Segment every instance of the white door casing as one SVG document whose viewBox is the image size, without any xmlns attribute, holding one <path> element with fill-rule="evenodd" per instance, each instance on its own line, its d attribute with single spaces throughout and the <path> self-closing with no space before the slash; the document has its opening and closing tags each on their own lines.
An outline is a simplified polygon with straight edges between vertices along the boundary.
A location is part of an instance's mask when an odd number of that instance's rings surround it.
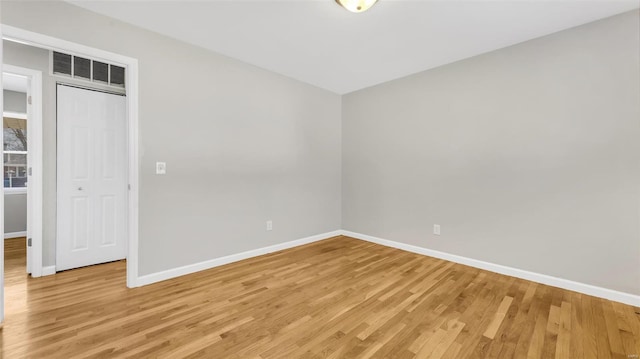
<svg viewBox="0 0 640 359">
<path fill-rule="evenodd" d="M 27 158 L 28 172 L 27 199 L 27 238 L 31 238 L 32 246 L 27 246 L 27 273 L 31 273 L 32 278 L 42 276 L 42 198 L 43 194 L 42 181 L 42 73 L 37 70 L 11 65 L 3 64 L 3 75 L 8 74 L 17 75 L 26 77 L 28 82 L 27 91 L 28 100 L 27 107 L 27 139 L 28 147 Z"/>
<path fill-rule="evenodd" d="M 4 250 L 4 243 L 0 248 L 0 327 L 2 327 L 4 320 Z M 1 193 L 0 200 L 0 233 L 4 233 L 4 184 L 0 192 Z M 3 95 L 0 99 L 0 110 L 4 111 Z M 3 49 L 2 42 L 0 42 L 0 58 L 3 58 Z M 4 155 L 0 160 L 0 166 L 4 167 Z M 3 90 L 2 76 L 0 78 L 0 90 Z M 3 134 L 4 133 L 0 133 L 0 142 L 4 143 Z M 0 61 L 0 73 L 2 73 L 3 65 L 3 61 Z M 0 38 L 2 38 L 3 29 L 0 27 Z"/>
<path fill-rule="evenodd" d="M 127 143 L 126 120 L 126 100 L 124 96 L 78 88 L 59 84 L 57 88 L 57 217 L 56 270 L 63 270 L 123 259 L 127 256 Z"/>
<path fill-rule="evenodd" d="M 33 254 L 32 246 L 29 246 L 29 239 L 33 235 L 30 224 L 33 220 L 34 213 L 33 202 L 28 199 L 32 196 L 33 191 L 30 187 L 33 171 L 33 167 L 32 156 L 29 155 L 31 144 L 28 140 L 29 140 L 30 133 L 34 126 L 31 122 L 33 118 L 33 111 L 31 103 L 32 101 L 32 78 L 27 78 L 28 83 L 27 90 L 27 153 L 27 208 L 26 233 L 27 238 L 26 249 L 26 272 L 31 275 L 32 271 L 32 261 L 34 253 Z"/>
</svg>

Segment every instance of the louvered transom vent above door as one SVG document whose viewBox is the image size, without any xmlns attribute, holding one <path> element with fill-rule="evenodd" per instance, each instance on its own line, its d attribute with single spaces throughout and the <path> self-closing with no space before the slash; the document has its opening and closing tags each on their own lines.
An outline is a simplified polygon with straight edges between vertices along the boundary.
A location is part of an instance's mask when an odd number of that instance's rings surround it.
<svg viewBox="0 0 640 359">
<path fill-rule="evenodd" d="M 52 74 L 92 82 L 99 84 L 121 88 L 125 88 L 125 69 L 124 67 L 95 60 L 88 58 L 52 51 L 51 54 Z"/>
</svg>

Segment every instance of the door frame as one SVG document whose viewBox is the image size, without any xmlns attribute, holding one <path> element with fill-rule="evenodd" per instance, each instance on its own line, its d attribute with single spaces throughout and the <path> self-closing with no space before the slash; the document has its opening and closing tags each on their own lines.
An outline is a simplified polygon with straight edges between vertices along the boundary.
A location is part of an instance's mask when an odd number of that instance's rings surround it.
<svg viewBox="0 0 640 359">
<path fill-rule="evenodd" d="M 27 105 L 27 141 L 28 145 L 27 156 L 27 163 L 29 170 L 27 192 L 27 207 L 28 211 L 27 222 L 27 237 L 31 239 L 31 249 L 27 251 L 27 271 L 34 277 L 40 277 L 43 271 L 42 260 L 42 250 L 43 202 L 43 165 L 42 160 L 43 138 L 42 105 L 42 72 L 22 67 L 3 64 L 2 74 L 6 73 L 19 75 L 27 78 L 29 82 L 27 93 L 31 98 L 31 103 Z"/>
<path fill-rule="evenodd" d="M 102 50 L 41 34 L 2 24 L 0 31 L 2 38 L 23 43 L 28 45 L 75 55 L 93 58 L 124 67 L 126 71 L 125 82 L 127 105 L 127 155 L 128 159 L 127 172 L 129 188 L 127 202 L 127 209 L 128 245 L 126 267 L 127 278 L 126 283 L 128 288 L 138 287 L 138 258 L 139 199 L 139 128 L 138 105 L 139 94 L 138 59 Z M 4 276 L 4 267 L 0 267 L 0 276 Z M 4 294 L 4 286 L 2 286 L 2 297 Z"/>
<path fill-rule="evenodd" d="M 4 321 L 4 301 L 5 297 L 4 292 L 4 260 L 5 256 L 4 249 L 4 238 L 3 243 L 0 247 L 0 328 L 2 328 Z M 0 233 L 4 233 L 4 184 L 1 188 L 0 205 Z M 3 96 L 0 96 L 0 110 L 4 111 L 4 105 Z M 0 40 L 0 59 L 3 59 L 3 43 Z M 0 89 L 4 90 L 3 80 L 3 76 L 0 76 Z M 4 156 L 0 156 L 0 166 L 4 167 Z M 0 134 L 0 140 L 4 145 L 3 131 Z M 0 74 L 3 69 L 3 60 L 0 63 Z M 2 29 L 0 26 L 0 38 L 2 38 Z"/>
</svg>

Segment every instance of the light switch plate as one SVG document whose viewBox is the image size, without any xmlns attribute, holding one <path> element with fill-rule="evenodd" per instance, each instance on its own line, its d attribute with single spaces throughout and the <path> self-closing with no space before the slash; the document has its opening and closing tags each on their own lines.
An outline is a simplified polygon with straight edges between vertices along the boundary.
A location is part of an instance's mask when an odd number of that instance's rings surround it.
<svg viewBox="0 0 640 359">
<path fill-rule="evenodd" d="M 166 174 L 166 162 L 156 162 L 156 174 Z"/>
</svg>

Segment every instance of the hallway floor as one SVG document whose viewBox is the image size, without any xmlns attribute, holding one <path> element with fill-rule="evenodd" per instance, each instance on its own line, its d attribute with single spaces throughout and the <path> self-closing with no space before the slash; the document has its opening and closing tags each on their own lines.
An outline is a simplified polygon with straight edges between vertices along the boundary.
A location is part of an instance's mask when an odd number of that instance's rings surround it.
<svg viewBox="0 0 640 359">
<path fill-rule="evenodd" d="M 17 238 L 4 239 L 5 251 L 5 293 L 6 297 L 5 304 L 5 312 L 13 313 L 25 311 L 26 302 L 25 298 L 27 287 L 27 280 L 29 276 L 26 271 L 26 237 L 21 237 Z"/>
</svg>

